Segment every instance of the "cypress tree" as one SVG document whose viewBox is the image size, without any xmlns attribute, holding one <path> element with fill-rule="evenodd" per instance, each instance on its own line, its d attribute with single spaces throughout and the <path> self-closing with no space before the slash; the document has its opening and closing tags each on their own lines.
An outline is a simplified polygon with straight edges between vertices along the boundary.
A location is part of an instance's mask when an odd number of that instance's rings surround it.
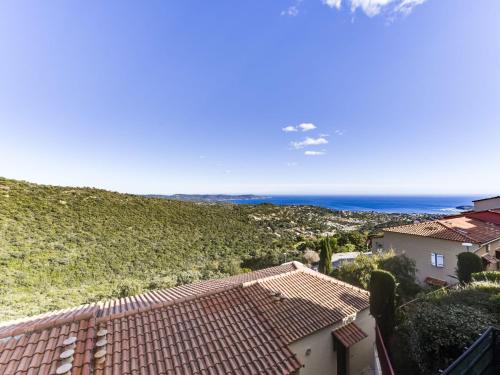
<svg viewBox="0 0 500 375">
<path fill-rule="evenodd" d="M 374 270 L 371 275 L 369 290 L 370 290 L 370 312 L 375 319 L 379 327 L 384 338 L 389 338 L 392 334 L 395 323 L 395 299 L 396 281 L 393 275 L 389 272 L 382 270 Z"/>
<path fill-rule="evenodd" d="M 327 238 L 322 239 L 321 244 L 320 258 L 318 271 L 327 275 L 331 274 L 332 270 L 332 258 L 333 250 L 331 240 L 328 236 Z"/>
</svg>

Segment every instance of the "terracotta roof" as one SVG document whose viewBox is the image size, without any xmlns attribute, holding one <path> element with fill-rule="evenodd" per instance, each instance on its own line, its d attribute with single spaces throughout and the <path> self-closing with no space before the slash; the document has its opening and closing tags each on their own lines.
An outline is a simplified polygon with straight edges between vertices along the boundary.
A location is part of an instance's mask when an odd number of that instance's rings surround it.
<svg viewBox="0 0 500 375">
<path fill-rule="evenodd" d="M 213 280 L 132 297 L 111 302 L 95 304 L 6 324 L 2 328 L 0 342 L 0 374 L 52 374 L 62 363 L 59 357 L 64 349 L 62 342 L 70 336 L 77 336 L 71 374 L 186 374 L 258 373 L 293 374 L 302 366 L 287 346 L 292 342 L 329 325 L 342 321 L 349 316 L 369 306 L 367 292 L 308 269 L 299 263 L 293 262 L 281 266 L 218 280 Z M 102 348 L 103 362 L 96 360 L 100 353 Z"/>
<path fill-rule="evenodd" d="M 258 300 L 261 304 L 263 313 L 268 320 L 272 321 L 289 343 L 294 341 L 341 320 L 346 317 L 369 307 L 369 293 L 363 290 L 307 269 L 303 272 L 291 274 L 261 282 L 260 286 L 269 291 L 281 291 L 284 297 L 280 303 L 266 303 L 265 299 Z"/>
<path fill-rule="evenodd" d="M 55 323 L 69 322 L 77 319 L 81 319 L 95 315 L 99 317 L 135 311 L 141 309 L 146 309 L 152 306 L 171 301 L 178 300 L 182 298 L 197 296 L 208 292 L 225 288 L 242 283 L 297 270 L 292 263 L 287 263 L 282 265 L 252 272 L 220 279 L 213 279 L 166 289 L 148 292 L 143 294 L 134 296 L 60 310 L 7 322 L 0 323 L 0 338 L 8 336 L 13 336 L 26 331 L 30 331 L 42 329 Z"/>
<path fill-rule="evenodd" d="M 355 323 L 351 323 L 333 331 L 331 334 L 341 342 L 343 346 L 347 348 L 352 346 L 368 336 L 365 332 L 358 327 Z"/>
<path fill-rule="evenodd" d="M 478 244 L 486 243 L 494 240 L 500 238 L 500 225 L 470 217 L 467 214 L 448 217 L 440 220 L 400 226 L 384 229 L 384 231 L 436 238 L 460 242 L 470 242 Z"/>
<path fill-rule="evenodd" d="M 489 254 L 485 254 L 481 257 L 486 261 L 491 264 L 496 264 L 500 261 L 497 258 Z"/>
<path fill-rule="evenodd" d="M 95 322 L 95 318 L 90 318 L 60 325 L 56 325 L 50 328 L 21 335 L 8 339 L 0 340 L 0 374 L 9 374 L 21 375 L 25 374 L 52 375 L 56 373 L 56 370 L 62 362 L 59 358 L 64 349 L 63 341 L 71 336 L 77 336 L 76 345 L 72 363 L 72 375 L 82 375 L 90 373 L 90 368 L 94 343 L 93 344 Z"/>
</svg>

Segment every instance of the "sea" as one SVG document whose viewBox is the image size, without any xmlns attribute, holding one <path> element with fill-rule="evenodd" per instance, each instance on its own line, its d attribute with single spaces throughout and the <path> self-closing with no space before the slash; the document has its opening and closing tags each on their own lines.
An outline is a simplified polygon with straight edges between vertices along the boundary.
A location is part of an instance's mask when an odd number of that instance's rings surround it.
<svg viewBox="0 0 500 375">
<path fill-rule="evenodd" d="M 317 196 L 309 195 L 274 195 L 272 196 L 260 197 L 255 199 L 231 200 L 232 203 L 241 204 L 251 204 L 270 203 L 278 205 L 307 205 L 318 206 L 336 210 L 363 211 L 371 211 L 389 213 L 410 213 L 423 214 L 421 213 L 451 215 L 468 209 L 468 207 L 473 205 L 472 200 L 482 198 L 481 196 L 373 196 L 355 195 L 349 196 L 345 195 L 339 196 L 334 195 L 330 196 L 326 195 Z"/>
</svg>

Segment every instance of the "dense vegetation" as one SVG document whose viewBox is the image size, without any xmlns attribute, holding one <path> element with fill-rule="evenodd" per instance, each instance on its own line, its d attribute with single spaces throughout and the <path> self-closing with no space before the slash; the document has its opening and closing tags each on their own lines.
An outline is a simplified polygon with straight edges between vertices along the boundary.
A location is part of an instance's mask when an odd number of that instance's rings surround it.
<svg viewBox="0 0 500 375">
<path fill-rule="evenodd" d="M 71 188 L 40 185 L 0 178 L 0 272 L 2 279 L 0 286 L 0 321 L 107 298 L 130 295 L 145 290 L 165 287 L 242 272 L 246 268 L 257 269 L 293 259 L 303 260 L 307 247 L 303 243 L 316 242 L 323 236 L 356 230 L 364 234 L 387 223 L 406 223 L 414 221 L 417 216 L 393 214 L 357 213 L 304 206 L 242 205 L 188 202 L 123 194 L 90 188 Z M 344 241 L 343 246 L 356 248 L 361 240 L 352 234 L 354 244 Z"/>
<path fill-rule="evenodd" d="M 411 374 L 435 374 L 440 369 L 444 369 L 454 360 L 460 356 L 467 346 L 474 342 L 478 337 L 489 325 L 500 326 L 500 284 L 491 282 L 473 282 L 457 289 L 440 289 L 402 308 L 400 312 L 399 323 L 396 328 L 394 337 L 390 345 L 391 353 L 398 373 Z"/>
<path fill-rule="evenodd" d="M 396 303 L 399 305 L 415 297 L 421 290 L 420 286 L 416 283 L 416 269 L 415 262 L 411 259 L 404 255 L 396 256 L 393 253 L 389 252 L 384 254 L 364 255 L 359 255 L 353 262 L 341 264 L 343 265 L 332 272 L 333 276 L 349 283 L 365 289 L 370 289 L 370 282 L 372 274 L 375 270 L 383 270 L 389 272 L 395 277 L 396 283 Z"/>
<path fill-rule="evenodd" d="M 476 273 L 483 271 L 483 265 L 482 260 L 477 254 L 469 252 L 463 252 L 457 255 L 457 267 L 456 271 L 459 281 L 463 284 L 469 283 L 471 280 L 471 274 Z"/>
</svg>

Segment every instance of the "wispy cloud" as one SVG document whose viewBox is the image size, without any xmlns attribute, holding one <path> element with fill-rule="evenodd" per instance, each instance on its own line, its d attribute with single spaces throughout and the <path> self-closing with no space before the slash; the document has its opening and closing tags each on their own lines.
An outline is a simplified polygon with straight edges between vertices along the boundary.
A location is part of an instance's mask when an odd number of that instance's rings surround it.
<svg viewBox="0 0 500 375">
<path fill-rule="evenodd" d="M 299 130 L 296 127 L 292 126 L 287 126 L 283 128 L 282 127 L 282 131 L 287 132 L 295 132 Z"/>
<path fill-rule="evenodd" d="M 310 123 L 302 123 L 297 127 L 304 131 L 304 132 L 316 129 L 316 126 L 314 124 Z"/>
<path fill-rule="evenodd" d="M 298 163 L 296 162 L 287 162 L 286 165 L 288 167 L 294 167 L 298 165 Z"/>
<path fill-rule="evenodd" d="M 300 130 L 304 132 L 310 131 L 316 129 L 317 127 L 312 123 L 302 123 L 297 126 L 292 126 L 292 125 L 282 128 L 282 131 L 287 132 L 296 132 Z"/>
<path fill-rule="evenodd" d="M 342 136 L 344 133 L 344 131 L 342 130 L 338 130 L 338 129 L 334 131 L 334 134 L 338 136 Z"/>
<path fill-rule="evenodd" d="M 324 4 L 332 8 L 336 8 L 339 9 L 341 8 L 341 0 L 322 0 L 323 4 Z"/>
<path fill-rule="evenodd" d="M 309 137 L 308 137 L 302 141 L 295 142 L 291 142 L 291 144 L 295 149 L 299 149 L 310 146 L 314 146 L 328 144 L 328 140 L 326 138 L 322 137 L 315 138 Z"/>
<path fill-rule="evenodd" d="M 392 14 L 401 14 L 405 16 L 410 14 L 415 7 L 422 4 L 428 0 L 322 0 L 323 3 L 331 8 L 341 9 L 342 1 L 348 5 L 350 5 L 350 9 L 353 13 L 360 9 L 369 17 L 373 17 L 383 12 L 386 12 Z"/>
<path fill-rule="evenodd" d="M 323 150 L 321 151 L 316 151 L 308 150 L 304 152 L 305 157 L 306 156 L 319 156 L 327 154 L 325 153 L 327 152 Z"/>
<path fill-rule="evenodd" d="M 294 4 L 290 6 L 286 9 L 281 12 L 281 16 L 287 16 L 294 17 L 298 15 L 299 13 L 299 8 L 303 0 L 296 0 Z"/>
</svg>

